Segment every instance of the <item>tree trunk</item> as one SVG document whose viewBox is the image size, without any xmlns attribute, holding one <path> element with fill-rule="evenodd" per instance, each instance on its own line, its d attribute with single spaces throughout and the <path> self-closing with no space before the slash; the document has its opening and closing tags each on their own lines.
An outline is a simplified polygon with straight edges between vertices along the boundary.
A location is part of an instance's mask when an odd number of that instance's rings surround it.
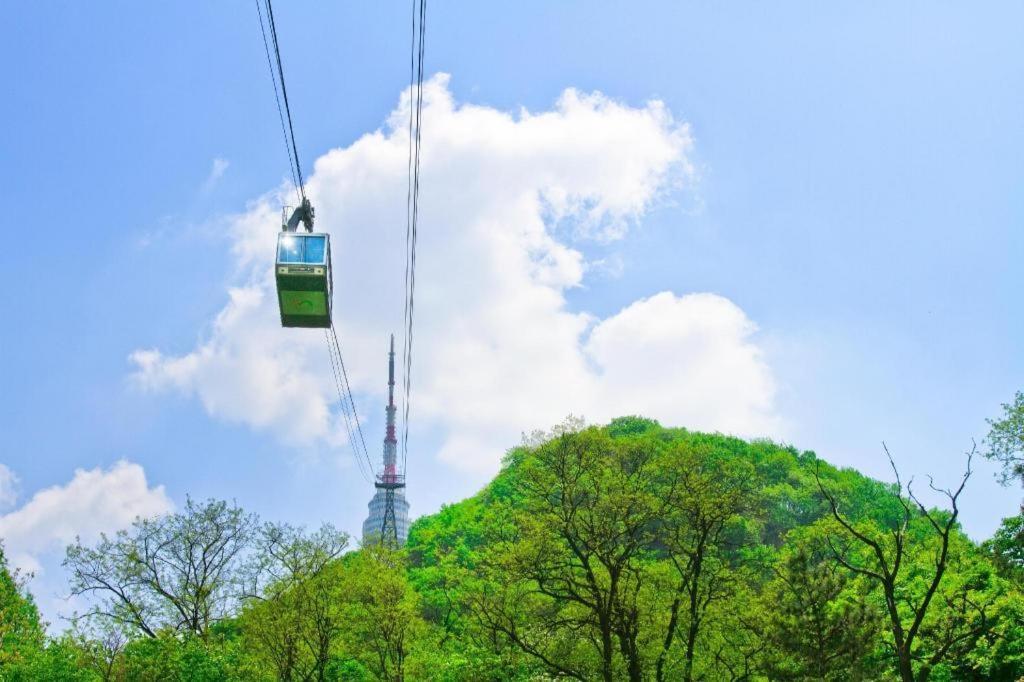
<svg viewBox="0 0 1024 682">
<path fill-rule="evenodd" d="M 681 600 L 678 595 L 673 601 L 671 608 L 671 615 L 664 642 L 656 664 L 656 682 L 664 682 L 664 666 L 669 649 L 670 650 L 678 622 L 678 614 L 681 604 Z"/>
<path fill-rule="evenodd" d="M 607 682 L 613 682 L 614 678 L 613 669 L 613 652 L 612 633 L 609 621 L 606 615 L 602 615 L 600 621 L 602 644 L 602 677 Z"/>
<path fill-rule="evenodd" d="M 915 682 L 915 680 L 912 663 L 909 653 L 902 648 L 898 650 L 898 657 L 899 671 L 902 682 Z"/>
<path fill-rule="evenodd" d="M 687 631 L 686 652 L 684 672 L 684 682 L 693 682 L 693 665 L 695 653 L 695 645 L 699 629 L 699 620 L 698 616 L 699 606 L 699 588 L 702 569 L 703 553 L 699 550 L 694 563 L 694 567 L 689 588 L 689 621 Z"/>
</svg>

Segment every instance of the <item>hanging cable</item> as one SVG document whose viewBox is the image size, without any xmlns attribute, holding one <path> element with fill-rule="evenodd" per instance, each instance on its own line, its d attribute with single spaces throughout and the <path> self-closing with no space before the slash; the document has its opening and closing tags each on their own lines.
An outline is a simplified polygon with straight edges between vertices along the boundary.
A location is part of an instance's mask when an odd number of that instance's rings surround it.
<svg viewBox="0 0 1024 682">
<path fill-rule="evenodd" d="M 407 211 L 403 295 L 403 333 L 402 366 L 403 377 L 402 392 L 402 420 L 403 438 L 402 443 L 403 475 L 405 471 L 408 413 L 408 378 L 407 364 L 408 355 L 409 281 L 410 270 L 409 249 L 411 236 L 413 148 L 414 142 L 414 120 L 413 109 L 414 105 L 417 44 L 417 0 L 413 0 L 412 6 L 410 40 L 410 70 L 409 103 L 410 110 L 408 136 L 407 187 Z"/>
<path fill-rule="evenodd" d="M 371 472 L 374 470 L 370 459 L 361 427 L 347 373 L 341 352 L 340 344 L 332 321 L 330 329 L 330 334 L 333 339 L 334 344 L 337 354 L 338 363 L 340 367 L 343 381 L 344 391 L 355 422 L 356 429 L 364 456 L 370 465 Z"/>
<path fill-rule="evenodd" d="M 264 12 L 260 5 L 261 0 L 257 0 L 257 11 L 276 100 L 291 173 L 301 203 L 308 205 L 304 185 L 304 179 L 298 154 L 291 112 L 284 75 L 279 43 L 271 0 L 263 0 L 266 17 L 264 22 Z M 369 481 L 373 480 L 375 471 L 366 445 L 337 335 L 332 322 L 329 332 L 325 328 L 325 338 L 340 406 L 348 435 L 360 472 Z M 270 40 L 268 41 L 265 23 L 269 26 Z M 271 42 L 273 46 L 274 58 L 270 53 Z M 282 98 L 284 103 L 283 113 L 281 105 Z M 277 89 L 280 81 L 280 95 Z M 274 61 L 277 67 L 275 74 Z"/>
<path fill-rule="evenodd" d="M 288 96 L 284 77 L 283 68 L 271 0 L 265 0 L 270 29 L 281 87 L 281 94 L 284 101 L 286 115 L 291 141 L 292 152 L 298 181 L 299 192 L 303 201 L 305 201 L 304 180 L 298 154 Z"/>
<path fill-rule="evenodd" d="M 304 179 L 298 154 L 286 85 L 284 77 L 283 66 L 271 0 L 262 0 L 265 7 L 261 8 L 261 0 L 256 0 L 257 8 L 264 45 L 273 84 L 278 111 L 289 159 L 290 170 L 300 203 L 306 201 Z M 270 56 L 272 43 L 274 56 Z M 269 27 L 270 41 L 266 36 Z M 283 112 L 281 105 L 282 98 L 284 103 Z M 276 72 L 274 67 L 276 62 Z"/>
<path fill-rule="evenodd" d="M 426 0 L 412 0 L 412 33 L 410 55 L 410 92 L 409 157 L 407 171 L 407 211 L 404 303 L 402 472 L 404 476 L 407 460 L 411 390 L 416 254 L 418 231 L 425 41 Z M 279 42 L 271 0 L 257 0 L 258 16 L 288 158 L 292 178 L 301 204 L 308 206 L 284 74 Z M 361 472 L 365 476 L 374 474 L 374 469 L 367 450 L 336 331 L 332 323 L 329 333 L 325 332 L 335 385 L 347 431 Z"/>
<path fill-rule="evenodd" d="M 289 163 L 289 169 L 298 198 L 300 202 L 302 197 L 299 188 L 299 183 L 295 171 L 295 162 L 293 158 L 292 150 L 287 131 L 277 83 L 277 77 L 271 59 L 261 6 L 261 0 L 256 0 L 259 22 L 273 88 L 284 142 Z"/>
<path fill-rule="evenodd" d="M 344 390 L 341 375 L 338 369 L 338 363 L 335 356 L 336 349 L 330 334 L 326 328 L 324 331 L 333 375 L 338 395 L 338 399 L 342 409 L 343 420 L 345 424 L 349 442 L 354 454 L 356 462 L 362 476 L 369 483 L 373 483 L 374 475 L 372 464 L 365 446 L 365 442 L 356 440 L 355 433 L 351 422 L 354 418 L 358 422 L 358 415 L 350 415 L 347 403 L 344 396 Z M 359 449 L 362 442 L 362 450 Z"/>
<path fill-rule="evenodd" d="M 403 426 L 402 449 L 402 473 L 405 474 L 408 450 L 409 418 L 411 406 L 411 380 L 415 287 L 416 248 L 418 232 L 421 143 L 425 39 L 426 0 L 413 0 L 411 57 L 410 62 L 410 122 L 409 126 L 410 140 L 408 170 L 405 291 L 406 291 L 404 320 L 405 332 L 403 347 Z"/>
</svg>

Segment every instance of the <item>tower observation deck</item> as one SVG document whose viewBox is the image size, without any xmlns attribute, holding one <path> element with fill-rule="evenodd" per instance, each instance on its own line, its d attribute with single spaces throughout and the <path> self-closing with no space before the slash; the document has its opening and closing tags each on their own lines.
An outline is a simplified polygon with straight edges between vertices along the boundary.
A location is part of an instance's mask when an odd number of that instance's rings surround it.
<svg viewBox="0 0 1024 682">
<path fill-rule="evenodd" d="M 396 407 L 394 400 L 394 367 L 395 363 L 394 334 L 390 339 L 389 362 L 388 403 L 386 409 L 386 433 L 383 446 L 383 466 L 375 481 L 376 492 L 368 505 L 369 515 L 362 525 L 363 544 L 382 541 L 395 546 L 403 546 L 408 536 L 409 520 L 409 504 L 405 497 L 405 476 L 397 471 Z"/>
</svg>

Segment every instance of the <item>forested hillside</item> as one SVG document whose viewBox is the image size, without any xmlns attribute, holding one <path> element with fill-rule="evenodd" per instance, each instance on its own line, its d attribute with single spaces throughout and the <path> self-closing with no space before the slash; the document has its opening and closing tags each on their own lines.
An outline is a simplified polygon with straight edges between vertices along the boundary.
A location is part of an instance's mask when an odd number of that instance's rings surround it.
<svg viewBox="0 0 1024 682">
<path fill-rule="evenodd" d="M 327 526 L 312 533 L 281 524 L 265 524 L 226 502 L 194 503 L 168 517 L 143 522 L 92 547 L 77 545 L 67 551 L 73 591 L 96 604 L 62 637 L 45 641 L 30 596 L 5 570 L 0 583 L 0 658 L 4 679 L 209 680 L 529 680 L 562 678 L 592 680 L 1017 680 L 1024 674 L 1019 517 L 1007 520 L 997 537 L 979 546 L 963 535 L 956 523 L 962 481 L 949 482 L 944 510 L 917 504 L 915 486 L 883 484 L 790 447 L 665 427 L 631 416 L 602 427 L 566 426 L 551 434 L 536 434 L 508 452 L 501 473 L 479 494 L 415 522 L 404 551 L 375 546 L 349 552 L 347 537 Z"/>
<path fill-rule="evenodd" d="M 469 660 L 488 661 L 480 669 L 501 670 L 494 678 L 544 674 L 581 679 L 801 679 L 1018 679 L 1022 673 L 1021 597 L 1013 559 L 1002 550 L 976 546 L 961 533 L 951 512 L 920 507 L 908 492 L 832 466 L 810 453 L 774 444 L 664 428 L 651 421 L 624 417 L 601 429 L 594 428 L 510 451 L 501 474 L 479 495 L 417 522 L 409 541 L 410 576 L 434 621 L 443 624 Z"/>
</svg>

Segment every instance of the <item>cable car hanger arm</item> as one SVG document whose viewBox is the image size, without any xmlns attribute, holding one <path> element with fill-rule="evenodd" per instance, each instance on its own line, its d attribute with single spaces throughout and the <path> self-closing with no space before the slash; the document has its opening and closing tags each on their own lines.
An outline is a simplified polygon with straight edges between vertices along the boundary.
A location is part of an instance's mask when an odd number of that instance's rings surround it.
<svg viewBox="0 0 1024 682">
<path fill-rule="evenodd" d="M 295 232 L 300 222 L 303 224 L 307 232 L 313 233 L 314 210 L 311 204 L 307 198 L 303 197 L 301 204 L 294 210 L 287 222 L 282 224 L 282 231 L 287 232 Z"/>
</svg>

